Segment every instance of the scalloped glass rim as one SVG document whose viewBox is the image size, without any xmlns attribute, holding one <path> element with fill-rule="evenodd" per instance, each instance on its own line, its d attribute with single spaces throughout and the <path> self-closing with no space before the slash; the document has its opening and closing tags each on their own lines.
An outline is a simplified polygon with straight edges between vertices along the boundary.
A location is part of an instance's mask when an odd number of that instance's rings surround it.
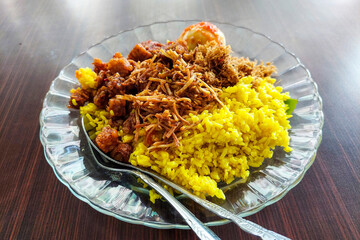
<svg viewBox="0 0 360 240">
<path fill-rule="evenodd" d="M 279 77 L 289 79 L 289 84 L 284 87 L 284 91 L 288 87 L 292 96 L 292 90 L 305 102 L 312 98 L 314 104 L 310 106 L 305 104 L 305 106 L 294 110 L 295 115 L 300 108 L 299 116 L 305 116 L 306 121 L 316 120 L 315 126 L 309 126 L 312 124 L 301 123 L 307 128 L 316 132 L 316 135 L 311 137 L 306 136 L 306 139 L 311 139 L 310 144 L 311 150 L 306 157 L 305 165 L 302 165 L 298 175 L 285 187 L 274 196 L 259 204 L 253 206 L 238 214 L 244 217 L 256 213 L 265 207 L 278 201 L 291 189 L 299 183 L 315 159 L 317 149 L 321 142 L 324 119 L 322 109 L 322 101 L 318 91 L 317 86 L 311 77 L 310 73 L 295 55 L 289 51 L 281 44 L 274 41 L 269 37 L 263 34 L 254 31 L 245 27 L 236 26 L 231 24 L 214 21 L 210 21 L 219 26 L 222 31 L 226 27 L 232 28 L 238 30 L 243 34 L 247 34 L 239 44 L 228 42 L 232 47 L 236 54 L 242 55 L 247 48 L 251 48 L 251 54 L 243 55 L 252 59 L 265 60 L 265 58 L 281 52 L 282 53 L 271 60 L 278 61 L 283 68 L 275 77 Z M 73 87 L 76 83 L 73 79 L 66 76 L 66 71 L 75 70 L 71 67 L 79 64 L 84 67 L 81 63 L 76 63 L 82 58 L 89 58 L 89 52 L 100 46 L 104 49 L 110 51 L 107 48 L 106 43 L 124 34 L 135 31 L 148 28 L 152 35 L 151 28 L 155 26 L 170 24 L 186 26 L 200 21 L 192 20 L 178 20 L 180 21 L 157 22 L 147 25 L 139 26 L 132 29 L 123 31 L 107 38 L 75 57 L 70 63 L 62 69 L 59 75 L 52 83 L 49 91 L 44 100 L 43 109 L 40 115 L 40 139 L 44 147 L 44 154 L 49 164 L 53 169 L 56 176 L 76 197 L 85 202 L 98 211 L 105 214 L 126 222 L 162 229 L 176 228 L 181 229 L 190 229 L 187 225 L 183 224 L 149 221 L 144 221 L 140 219 L 135 219 L 126 215 L 120 215 L 93 202 L 83 193 L 78 191 L 72 184 L 57 168 L 56 161 L 52 155 L 46 151 L 50 145 L 58 146 L 61 141 L 56 142 L 59 137 L 55 135 L 55 140 L 52 138 L 49 145 L 49 135 L 46 134 L 47 127 L 68 131 L 70 140 L 73 136 L 78 137 L 76 129 L 65 129 L 60 126 L 51 126 L 45 122 L 45 115 L 48 110 L 61 110 L 62 108 L 56 106 L 46 105 L 50 103 L 54 104 L 59 99 L 52 99 L 54 93 L 61 98 L 68 98 L 68 91 L 57 89 L 56 80 L 61 78 L 64 84 Z M 221 220 L 209 221 L 204 224 L 211 226 L 226 224 L 229 220 L 219 219 Z M 224 31 L 227 40 L 231 40 L 233 36 L 231 31 L 228 35 Z M 297 71 L 301 69 L 303 76 L 299 77 Z M 183 28 L 175 30 L 180 34 Z M 138 42 L 131 42 L 129 48 Z M 124 55 L 128 53 L 119 49 Z M 309 95 L 304 95 L 306 90 Z M 257 43 L 250 42 L 250 39 Z M 153 40 L 160 40 L 153 38 Z"/>
</svg>

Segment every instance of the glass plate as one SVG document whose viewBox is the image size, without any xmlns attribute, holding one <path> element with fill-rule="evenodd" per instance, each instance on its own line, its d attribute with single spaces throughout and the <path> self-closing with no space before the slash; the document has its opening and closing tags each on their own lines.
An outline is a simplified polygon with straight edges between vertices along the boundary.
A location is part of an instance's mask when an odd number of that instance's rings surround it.
<svg viewBox="0 0 360 240">
<path fill-rule="evenodd" d="M 81 67 L 92 67 L 92 62 L 95 57 L 107 62 L 115 52 L 120 52 L 126 56 L 135 44 L 151 39 L 164 43 L 168 40 L 176 40 L 185 27 L 198 21 L 172 21 L 170 22 L 161 22 L 139 27 L 119 33 L 100 42 L 78 56 L 60 72 L 59 76 L 52 82 L 50 89 L 45 98 L 40 116 L 40 138 L 44 148 L 45 157 L 60 181 L 69 188 L 76 197 L 85 202 L 98 211 L 126 222 L 158 228 L 174 228 L 187 229 L 188 227 L 176 211 L 166 202 L 157 200 L 154 205 L 149 201 L 148 190 L 143 188 L 137 181 L 136 177 L 128 174 L 118 174 L 106 171 L 97 166 L 90 155 L 84 134 L 80 129 L 79 111 L 66 108 L 70 95 L 70 89 L 78 87 L 79 84 L 75 77 L 75 70 Z M 296 56 L 288 51 L 280 44 L 272 41 L 269 37 L 246 28 L 223 23 L 214 22 L 224 33 L 228 44 L 232 47 L 234 54 L 268 62 L 273 62 L 278 69 L 278 74 L 273 77 L 278 78 L 277 84 L 299 101 L 290 121 L 292 127 L 290 131 L 292 152 L 286 155 L 281 149 L 276 149 L 273 158 L 265 160 L 262 166 L 251 171 L 251 175 L 246 183 L 233 184 L 226 193 L 226 201 L 215 200 L 218 204 L 231 211 L 242 216 L 248 216 L 279 200 L 291 189 L 300 182 L 308 168 L 312 165 L 319 145 L 321 141 L 323 121 L 322 102 L 317 89 L 317 85 L 312 79 L 308 70 L 304 67 Z M 210 226 L 225 224 L 230 221 L 219 218 L 183 196 L 178 199 L 195 214 L 202 221 Z"/>
</svg>

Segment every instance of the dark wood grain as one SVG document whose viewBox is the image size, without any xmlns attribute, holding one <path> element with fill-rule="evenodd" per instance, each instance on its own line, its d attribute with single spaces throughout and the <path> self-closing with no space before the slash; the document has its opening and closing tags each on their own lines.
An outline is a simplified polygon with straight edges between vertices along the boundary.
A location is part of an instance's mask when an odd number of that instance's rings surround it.
<svg viewBox="0 0 360 240">
<path fill-rule="evenodd" d="M 265 227 L 295 239 L 360 239 L 360 85 L 360 1 L 341 1 L 204 1 L 118 1 L 114 0 L 100 1 L 47 1 L 1 0 L 0 5 L 0 180 L 0 239 L 188 239 L 197 239 L 190 230 L 161 230 L 125 223 L 96 211 L 72 195 L 68 189 L 58 181 L 45 159 L 39 137 L 39 115 L 44 97 L 52 81 L 63 67 L 75 56 L 91 45 L 122 30 L 157 21 L 181 19 L 196 19 L 215 20 L 248 27 L 271 36 L 296 54 L 309 69 L 319 88 L 323 101 L 325 120 L 322 142 L 315 162 L 299 185 L 289 192 L 282 200 L 247 218 Z M 231 224 L 211 228 L 222 239 L 255 239 Z"/>
</svg>

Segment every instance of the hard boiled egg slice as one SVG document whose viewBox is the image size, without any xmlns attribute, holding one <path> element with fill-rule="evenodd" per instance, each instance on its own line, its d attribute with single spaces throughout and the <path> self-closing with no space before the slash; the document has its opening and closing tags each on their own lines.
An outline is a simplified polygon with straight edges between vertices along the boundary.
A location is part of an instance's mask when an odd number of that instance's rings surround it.
<svg viewBox="0 0 360 240">
<path fill-rule="evenodd" d="M 191 50 L 195 48 L 198 44 L 204 44 L 209 41 L 215 40 L 218 43 L 224 45 L 226 44 L 225 37 L 224 35 L 218 27 L 208 22 L 199 22 L 201 23 L 194 24 L 184 29 L 183 33 L 180 35 L 179 39 L 181 39 L 187 42 L 188 48 Z"/>
</svg>

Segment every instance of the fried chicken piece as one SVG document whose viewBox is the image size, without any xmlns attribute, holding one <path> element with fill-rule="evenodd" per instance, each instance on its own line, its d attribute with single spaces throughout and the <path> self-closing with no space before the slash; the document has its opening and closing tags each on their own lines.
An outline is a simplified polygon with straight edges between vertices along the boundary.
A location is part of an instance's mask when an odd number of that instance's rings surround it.
<svg viewBox="0 0 360 240">
<path fill-rule="evenodd" d="M 140 44 L 145 47 L 145 49 L 154 55 L 154 54 L 158 53 L 159 50 L 164 47 L 164 45 L 158 42 L 149 40 L 147 41 L 145 41 Z"/>
<path fill-rule="evenodd" d="M 119 140 L 118 139 L 118 131 L 109 127 L 104 127 L 100 133 L 97 136 L 95 140 L 95 141 L 97 145 L 103 152 L 107 153 L 111 151 L 117 147 L 118 145 Z"/>
<path fill-rule="evenodd" d="M 107 87 L 106 86 L 102 86 L 96 93 L 93 99 L 94 104 L 98 106 L 99 108 L 103 108 L 105 107 L 107 103 L 109 98 L 110 98 L 110 93 Z"/>
<path fill-rule="evenodd" d="M 89 98 L 89 94 L 86 90 L 78 88 L 76 89 L 72 89 L 71 92 L 72 93 L 70 97 L 68 108 L 73 108 L 77 109 L 81 106 L 85 106 L 84 105 Z"/>
<path fill-rule="evenodd" d="M 182 40 L 178 40 L 174 42 L 168 42 L 165 46 L 165 50 L 173 49 L 171 50 L 173 50 L 177 53 L 181 55 L 185 53 L 189 53 L 189 50 L 187 48 L 186 42 Z"/>
<path fill-rule="evenodd" d="M 117 146 L 116 148 L 115 148 L 111 151 L 110 156 L 116 160 L 123 162 L 128 162 L 131 152 L 132 154 L 133 149 L 131 145 L 129 144 L 120 142 Z"/>
<path fill-rule="evenodd" d="M 106 72 L 104 70 L 100 70 L 102 71 L 98 72 L 97 77 L 95 80 L 96 84 L 96 88 L 98 89 L 102 86 L 103 86 L 105 78 L 106 78 Z"/>
<path fill-rule="evenodd" d="M 126 110 L 126 100 L 119 100 L 115 98 L 113 98 L 109 100 L 108 105 L 108 112 L 113 111 L 114 117 L 121 117 L 125 116 L 127 111 Z"/>
<path fill-rule="evenodd" d="M 111 76 L 108 77 L 106 82 L 105 83 L 105 84 L 108 89 L 112 94 L 112 95 L 123 94 L 125 93 L 125 90 L 123 86 L 122 87 L 122 82 L 126 80 L 120 76 L 117 72 L 115 75 Z"/>
<path fill-rule="evenodd" d="M 143 61 L 152 57 L 153 56 L 150 52 L 146 50 L 144 46 L 140 44 L 136 44 L 134 48 L 131 51 L 128 56 L 128 60 L 129 59 L 136 61 Z"/>
<path fill-rule="evenodd" d="M 164 45 L 158 42 L 149 40 L 136 45 L 131 51 L 128 56 L 128 60 L 129 59 L 136 61 L 143 61 L 152 57 L 156 54 L 158 53 L 161 48 L 164 48 Z"/>
<path fill-rule="evenodd" d="M 110 60 L 107 65 L 108 71 L 109 69 L 112 74 L 118 73 L 121 75 L 119 76 L 125 77 L 129 75 L 134 68 L 126 58 L 122 57 L 118 58 L 118 56 L 121 56 L 121 54 L 119 55 L 114 54 L 115 57 L 111 59 Z"/>
<path fill-rule="evenodd" d="M 94 58 L 94 62 L 93 63 L 94 67 L 94 71 L 95 73 L 99 73 L 101 71 L 107 71 L 107 63 L 103 63 L 99 58 Z"/>
<path fill-rule="evenodd" d="M 136 118 L 134 113 L 131 113 L 129 117 L 124 121 L 123 125 L 123 129 L 124 133 L 128 134 L 133 132 L 135 129 L 136 122 Z"/>
</svg>

